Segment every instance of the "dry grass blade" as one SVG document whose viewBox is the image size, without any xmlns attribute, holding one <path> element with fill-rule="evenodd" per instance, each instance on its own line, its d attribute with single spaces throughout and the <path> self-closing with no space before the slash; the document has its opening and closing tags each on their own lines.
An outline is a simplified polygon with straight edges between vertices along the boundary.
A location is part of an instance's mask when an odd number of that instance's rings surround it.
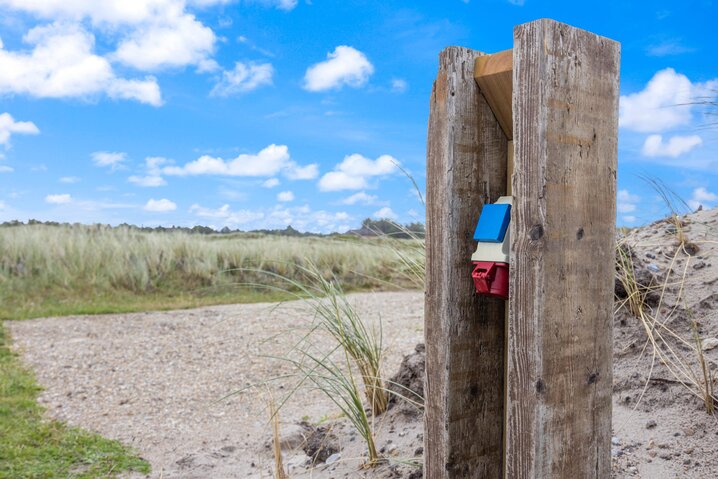
<svg viewBox="0 0 718 479">
<path fill-rule="evenodd" d="M 625 242 L 619 242 L 617 253 L 617 275 L 626 292 L 627 298 L 619 305 L 626 307 L 634 316 L 640 320 L 646 335 L 645 351 L 649 346 L 651 351 L 651 367 L 643 390 L 635 407 L 639 404 L 649 385 L 654 368 L 657 362 L 665 366 L 674 378 L 692 394 L 704 401 L 708 413 L 713 413 L 716 399 L 713 388 L 713 379 L 711 371 L 706 364 L 706 360 L 701 347 L 701 339 L 693 319 L 693 340 L 686 340 L 668 326 L 683 299 L 683 294 L 689 261 L 685 265 L 681 277 L 671 282 L 668 273 L 660 287 L 660 298 L 656 307 L 652 309 L 644 302 L 648 289 L 646 285 L 639 284 L 635 272 L 635 267 L 629 248 Z M 668 285 L 675 283 L 678 287 L 676 305 L 669 309 L 665 317 L 661 317 L 661 311 L 664 307 L 664 300 Z M 689 256 L 682 244 L 678 246 L 667 271 L 673 271 L 678 254 Z M 684 356 L 676 346 L 676 342 L 693 353 L 694 361 Z M 695 369 L 696 365 L 702 373 L 696 374 Z"/>
<path fill-rule="evenodd" d="M 296 266 L 301 270 L 304 280 L 293 279 L 270 272 L 263 272 L 270 277 L 282 281 L 287 285 L 286 292 L 306 302 L 314 313 L 316 324 L 315 332 L 326 332 L 346 352 L 361 375 L 364 386 L 365 394 L 375 416 L 383 413 L 388 408 L 388 395 L 385 390 L 381 372 L 383 351 L 381 323 L 379 319 L 377 328 L 370 327 L 363 321 L 347 298 L 337 278 L 331 276 L 328 280 L 317 267 L 310 262 L 308 266 Z M 275 289 L 276 287 L 269 285 L 267 287 Z"/>
<path fill-rule="evenodd" d="M 288 479 L 288 475 L 285 470 L 283 462 L 281 447 L 281 436 L 279 418 L 279 411 L 276 406 L 274 399 L 270 391 L 267 392 L 269 399 L 268 403 L 271 425 L 272 423 L 272 438 L 273 452 L 275 463 L 274 475 L 275 479 Z"/>
<path fill-rule="evenodd" d="M 300 349 L 301 354 L 299 359 L 285 358 L 285 360 L 291 363 L 298 369 L 305 379 L 309 381 L 332 401 L 350 421 L 367 445 L 368 459 L 366 465 L 371 467 L 380 463 L 380 458 L 376 447 L 373 424 L 365 411 L 360 391 L 354 378 L 348 353 L 343 351 L 344 361 L 343 365 L 333 361 L 331 353 L 326 355 L 316 355 L 308 348 Z"/>
</svg>

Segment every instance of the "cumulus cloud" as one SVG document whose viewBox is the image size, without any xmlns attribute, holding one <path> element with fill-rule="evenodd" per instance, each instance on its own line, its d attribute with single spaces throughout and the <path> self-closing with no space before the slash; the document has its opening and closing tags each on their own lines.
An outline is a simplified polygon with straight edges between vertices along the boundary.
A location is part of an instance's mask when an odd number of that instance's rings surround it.
<svg viewBox="0 0 718 479">
<path fill-rule="evenodd" d="M 377 200 L 377 196 L 373 195 L 370 195 L 365 192 L 361 191 L 350 196 L 342 200 L 342 204 L 350 205 L 361 204 L 366 205 L 370 205 L 375 204 Z"/>
<path fill-rule="evenodd" d="M 321 91 L 339 88 L 345 85 L 356 88 L 363 86 L 374 72 L 374 67 L 365 55 L 355 48 L 348 46 L 337 46 L 334 51 L 328 54 L 326 61 L 315 64 L 308 68 L 305 74 L 305 89 L 311 91 Z"/>
<path fill-rule="evenodd" d="M 78 21 L 87 18 L 95 25 L 106 26 L 132 25 L 148 21 L 167 12 L 180 10 L 184 2 L 177 0 L 138 0 L 134 1 L 118 0 L 101 1 L 93 0 L 0 0 L 0 5 L 30 13 L 43 18 L 59 18 Z"/>
<path fill-rule="evenodd" d="M 374 160 L 369 159 L 359 154 L 354 154 L 346 156 L 342 162 L 336 166 L 334 171 L 326 173 L 319 181 L 319 190 L 324 191 L 355 190 L 367 188 L 371 177 L 376 177 L 385 176 L 394 173 L 398 167 L 398 160 L 389 155 L 383 155 Z"/>
<path fill-rule="evenodd" d="M 29 52 L 14 52 L 6 50 L 0 40 L 0 94 L 24 94 L 41 98 L 63 98 L 67 97 L 82 98 L 104 94 L 113 99 L 129 99 L 156 106 L 162 105 L 159 85 L 153 77 L 147 77 L 141 80 L 120 78 L 116 76 L 108 60 L 93 53 L 95 37 L 77 24 L 54 23 L 50 25 L 33 28 L 23 37 L 23 41 L 34 48 Z"/>
<path fill-rule="evenodd" d="M 274 71 L 273 66 L 269 63 L 260 64 L 236 62 L 233 70 L 223 72 L 221 80 L 215 85 L 211 92 L 212 96 L 228 96 L 248 92 L 256 89 L 264 85 L 271 85 Z"/>
<path fill-rule="evenodd" d="M 263 227 L 271 228 L 284 227 L 291 225 L 301 231 L 327 232 L 344 231 L 349 230 L 348 221 L 352 218 L 345 212 L 329 212 L 324 210 L 314 211 L 307 205 L 291 207 L 285 207 L 278 205 L 268 212 L 263 223 Z"/>
<path fill-rule="evenodd" d="M 345 212 L 331 212 L 323 210 L 314 211 L 307 205 L 295 206 L 277 205 L 271 208 L 254 210 L 233 210 L 228 203 L 219 208 L 213 209 L 194 204 L 190 208 L 189 212 L 202 219 L 203 224 L 209 223 L 215 230 L 225 226 L 232 228 L 242 227 L 247 229 L 258 228 L 268 229 L 279 228 L 285 228 L 290 225 L 302 231 L 324 232 L 324 233 L 349 230 L 348 222 L 353 218 Z"/>
<path fill-rule="evenodd" d="M 143 208 L 145 211 L 154 212 L 167 212 L 176 210 L 177 206 L 176 203 L 164 198 L 157 200 L 153 199 L 149 199 Z"/>
<path fill-rule="evenodd" d="M 81 180 L 79 177 L 73 176 L 64 176 L 59 178 L 60 183 L 71 184 L 77 183 Z"/>
<path fill-rule="evenodd" d="M 16 121 L 8 112 L 0 114 L 0 145 L 8 146 L 11 134 L 37 134 L 40 132 L 36 125 L 32 122 L 26 121 Z"/>
<path fill-rule="evenodd" d="M 294 9 L 298 3 L 297 0 L 277 0 L 275 1 L 277 8 L 288 11 Z"/>
<path fill-rule="evenodd" d="M 109 167 L 113 170 L 119 168 L 126 158 L 126 153 L 122 152 L 116 152 L 98 151 L 91 154 L 91 158 L 94 164 L 99 167 Z"/>
<path fill-rule="evenodd" d="M 264 213 L 250 210 L 245 210 L 233 211 L 228 204 L 226 204 L 217 209 L 203 207 L 197 204 L 193 204 L 190 208 L 189 212 L 198 216 L 198 217 L 219 220 L 221 225 L 234 227 L 256 221 L 264 218 Z"/>
<path fill-rule="evenodd" d="M 304 166 L 300 166 L 293 163 L 287 168 L 284 173 L 287 178 L 291 180 L 308 180 L 315 179 L 319 175 L 318 164 L 311 164 Z"/>
<path fill-rule="evenodd" d="M 66 204 L 72 202 L 72 198 L 70 194 L 50 194 L 45 197 L 45 202 L 49 204 Z"/>
<path fill-rule="evenodd" d="M 171 14 L 159 17 L 150 23 L 139 26 L 128 36 L 122 40 L 112 57 L 116 61 L 140 70 L 153 71 L 169 68 L 177 68 L 189 65 L 196 65 L 202 70 L 212 69 L 214 64 L 208 61 L 213 52 L 216 39 L 214 32 L 196 19 L 192 14 Z"/>
<path fill-rule="evenodd" d="M 271 144 L 256 154 L 241 154 L 235 158 L 228 160 L 204 155 L 197 159 L 182 166 L 167 166 L 162 170 L 165 174 L 178 176 L 197 175 L 244 176 L 273 176 L 289 165 L 290 159 L 288 148 L 284 145 Z"/>
<path fill-rule="evenodd" d="M 714 206 L 718 203 L 718 194 L 708 191 L 705 187 L 700 187 L 693 190 L 692 198 L 688 201 L 688 205 L 694 210 L 700 208 L 698 207 L 710 208 Z"/>
<path fill-rule="evenodd" d="M 627 190 L 619 190 L 617 194 L 617 211 L 620 213 L 627 213 L 634 212 L 637 207 L 636 203 L 640 202 L 640 197 L 636 195 L 632 194 Z"/>
<path fill-rule="evenodd" d="M 303 179 L 317 167 L 313 165 L 301 167 L 291 160 L 288 146 L 271 144 L 256 154 L 241 154 L 232 159 L 225 159 L 204 155 L 197 159 L 182 166 L 167 166 L 161 169 L 165 175 L 182 176 L 210 175 L 223 176 L 242 176 L 251 177 L 274 176 L 281 172 L 291 179 Z"/>
<path fill-rule="evenodd" d="M 715 98 L 718 85 L 718 78 L 704 83 L 692 83 L 685 75 L 677 73 L 673 68 L 667 68 L 656 73 L 643 90 L 632 94 L 621 96 L 620 103 L 619 123 L 621 127 L 644 133 L 662 132 L 678 126 L 691 124 L 693 104 L 699 98 Z"/>
<path fill-rule="evenodd" d="M 694 148 L 702 144 L 702 140 L 700 136 L 696 135 L 684 136 L 673 136 L 666 142 L 663 141 L 662 135 L 655 134 L 647 137 L 642 148 L 642 155 L 649 157 L 671 157 L 675 158 L 690 151 Z"/>
<path fill-rule="evenodd" d="M 110 0 L 106 1 L 88 0 L 59 1 L 55 0 L 0 0 L 0 5 L 27 12 L 41 18 L 47 18 L 77 24 L 88 18 L 92 26 L 118 39 L 117 50 L 110 56 L 114 60 L 141 70 L 155 70 L 196 65 L 199 71 L 206 70 L 211 58 L 217 38 L 213 31 L 199 21 L 188 11 L 188 7 L 205 7 L 228 2 L 224 0 Z"/>
<path fill-rule="evenodd" d="M 3 173 L 10 173 L 14 172 L 14 169 L 11 167 L 4 165 L 0 165 L 0 174 Z"/>
<path fill-rule="evenodd" d="M 146 175 L 133 175 L 128 178 L 128 181 L 138 186 L 147 187 L 154 187 L 165 186 L 167 183 L 161 175 L 162 173 L 162 166 L 171 162 L 169 160 L 163 157 L 145 157 L 145 168 Z"/>
<path fill-rule="evenodd" d="M 157 187 L 164 186 L 168 183 L 160 176 L 150 176 L 152 175 L 145 176 L 138 176 L 134 175 L 127 178 L 129 182 L 138 186 L 145 187 Z"/>
<path fill-rule="evenodd" d="M 272 178 L 268 179 L 262 183 L 262 187 L 267 188 L 272 188 L 277 186 L 281 183 L 280 182 L 277 178 Z"/>
<path fill-rule="evenodd" d="M 293 192 L 291 191 L 284 191 L 277 194 L 277 201 L 282 202 L 289 202 L 294 201 L 295 197 Z"/>
<path fill-rule="evenodd" d="M 395 212 L 389 207 L 384 207 L 379 210 L 373 213 L 372 216 L 379 219 L 388 219 L 393 220 L 397 219 L 397 216 Z"/>
</svg>

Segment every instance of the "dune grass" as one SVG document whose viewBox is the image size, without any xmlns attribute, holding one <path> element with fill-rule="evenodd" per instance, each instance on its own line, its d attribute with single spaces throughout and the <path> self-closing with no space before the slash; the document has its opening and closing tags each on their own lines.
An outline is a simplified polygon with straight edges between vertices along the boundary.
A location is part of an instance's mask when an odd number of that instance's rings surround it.
<svg viewBox="0 0 718 479">
<path fill-rule="evenodd" d="M 402 251 L 406 242 L 384 238 L 369 239 L 345 237 L 289 237 L 249 234 L 203 235 L 180 232 L 145 232 L 130 228 L 112 228 L 100 226 L 76 226 L 25 225 L 0 228 L 0 319 L 21 319 L 34 317 L 85 313 L 89 314 L 192 307 L 212 304 L 286 300 L 281 294 L 261 288 L 235 287 L 238 283 L 249 284 L 267 280 L 258 271 L 271 272 L 281 276 L 301 280 L 310 261 L 324 274 L 340 278 L 345 289 L 353 291 L 407 284 L 405 268 L 398 260 L 395 250 Z"/>
<path fill-rule="evenodd" d="M 149 473 L 149 464 L 119 443 L 79 429 L 69 427 L 60 422 L 47 420 L 43 416 L 43 408 L 37 404 L 36 400 L 39 389 L 32 374 L 20 364 L 15 354 L 10 351 L 6 334 L 0 323 L 0 479 L 68 478 L 87 479 L 112 477 L 123 472 L 131 471 Z"/>
<path fill-rule="evenodd" d="M 406 273 L 395 252 L 403 249 L 401 241 L 384 238 L 367 239 L 351 237 L 285 237 L 251 234 L 201 235 L 182 232 L 145 232 L 130 228 L 112 228 L 100 226 L 77 226 L 24 225 L 0 228 L 0 320 L 60 315 L 115 313 L 194 307 L 212 304 L 286 300 L 304 296 L 303 291 L 251 286 L 274 276 L 306 282 L 310 264 L 313 273 L 339 279 L 345 289 L 356 291 L 378 288 L 413 286 L 404 280 Z M 0 478 L 87 478 L 110 477 L 121 471 L 148 472 L 149 465 L 116 442 L 43 418 L 43 409 L 35 402 L 39 389 L 32 375 L 9 349 L 5 334 L 0 323 L 0 471 Z M 286 281 L 277 279 L 285 287 Z"/>
</svg>

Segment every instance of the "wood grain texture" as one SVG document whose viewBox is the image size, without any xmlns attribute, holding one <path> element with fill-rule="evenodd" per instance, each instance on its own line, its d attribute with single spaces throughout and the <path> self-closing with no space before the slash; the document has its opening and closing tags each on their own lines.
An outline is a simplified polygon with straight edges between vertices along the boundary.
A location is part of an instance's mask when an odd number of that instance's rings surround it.
<svg viewBox="0 0 718 479">
<path fill-rule="evenodd" d="M 514 157 L 511 264 L 508 337 L 508 382 L 506 478 L 610 478 L 610 461 L 612 369 L 612 324 L 619 75 L 620 46 L 615 42 L 551 20 L 539 20 L 514 28 Z"/>
<path fill-rule="evenodd" d="M 495 54 L 480 56 L 475 63 L 474 75 L 482 93 L 491 107 L 506 136 L 510 141 L 513 137 L 512 108 L 512 50 L 506 50 Z"/>
<path fill-rule="evenodd" d="M 477 246 L 471 237 L 483 205 L 494 201 L 505 192 L 507 140 L 473 78 L 474 60 L 482 53 L 459 47 L 449 47 L 440 54 L 439 71 L 431 94 L 427 150 L 427 262 L 425 318 L 426 359 L 425 462 L 424 477 L 435 479 L 454 478 L 501 478 L 504 398 L 504 303 L 501 299 L 475 296 L 471 273 L 471 255 Z"/>
</svg>

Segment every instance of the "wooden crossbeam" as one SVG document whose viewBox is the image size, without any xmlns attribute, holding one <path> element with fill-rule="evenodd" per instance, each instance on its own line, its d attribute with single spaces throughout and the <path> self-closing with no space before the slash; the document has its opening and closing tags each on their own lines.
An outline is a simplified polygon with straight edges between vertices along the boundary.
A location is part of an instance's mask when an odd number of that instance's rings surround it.
<svg viewBox="0 0 718 479">
<path fill-rule="evenodd" d="M 477 57 L 474 68 L 474 77 L 479 86 L 481 92 L 486 99 L 506 136 L 509 140 L 513 140 L 512 102 L 513 50 L 509 49 L 498 53 Z"/>
</svg>

